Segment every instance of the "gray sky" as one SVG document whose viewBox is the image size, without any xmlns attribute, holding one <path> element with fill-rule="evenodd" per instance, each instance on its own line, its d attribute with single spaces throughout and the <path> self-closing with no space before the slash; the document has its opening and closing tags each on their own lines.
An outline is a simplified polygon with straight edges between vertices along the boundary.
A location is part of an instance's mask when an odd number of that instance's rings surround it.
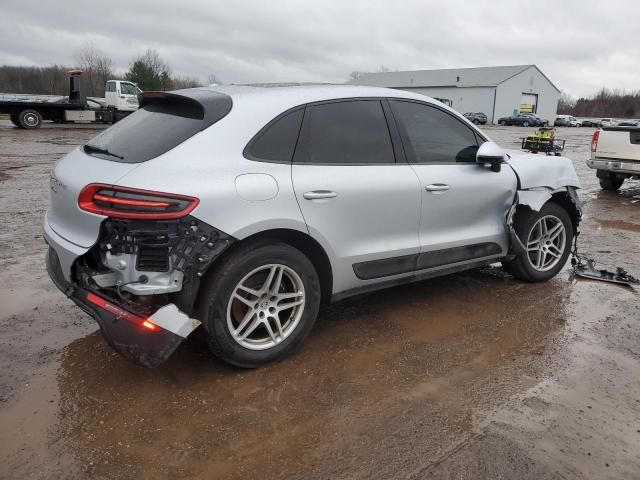
<svg viewBox="0 0 640 480">
<path fill-rule="evenodd" d="M 382 65 L 399 70 L 522 64 L 536 63 L 558 87 L 576 96 L 591 94 L 603 86 L 630 90 L 640 89 L 640 0 L 613 1 L 557 0 L 553 2 L 528 0 L 478 1 L 344 1 L 174 0 L 106 1 L 66 0 L 51 1 L 21 0 L 0 0 L 3 31 L 0 37 L 0 64 L 25 65 L 73 64 L 74 50 L 87 41 L 111 57 L 119 71 L 125 71 L 133 57 L 150 47 L 156 49 L 177 75 L 196 77 L 204 81 L 213 72 L 226 83 L 285 81 L 344 82 L 351 71 L 373 71 Z"/>
</svg>

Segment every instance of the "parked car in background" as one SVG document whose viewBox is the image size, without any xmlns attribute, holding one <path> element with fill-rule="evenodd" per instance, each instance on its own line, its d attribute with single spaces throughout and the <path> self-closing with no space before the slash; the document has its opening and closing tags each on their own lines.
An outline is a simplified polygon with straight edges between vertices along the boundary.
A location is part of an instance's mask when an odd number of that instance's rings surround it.
<svg viewBox="0 0 640 480">
<path fill-rule="evenodd" d="M 592 119 L 584 119 L 582 120 L 581 120 L 583 128 L 584 127 L 599 127 L 601 126 L 601 122 L 600 120 Z"/>
<path fill-rule="evenodd" d="M 162 363 L 199 325 L 214 354 L 236 366 L 253 367 L 283 358 L 302 343 L 314 325 L 320 304 L 383 288 L 500 262 L 514 277 L 531 282 L 548 281 L 564 268 L 581 215 L 576 190 L 580 185 L 571 160 L 500 149 L 485 133 L 443 104 L 417 93 L 372 87 L 330 86 L 265 88 L 232 86 L 143 93 L 139 110 L 70 153 L 56 165 L 50 179 L 51 204 L 44 218 L 44 236 L 48 244 L 47 267 L 54 284 L 97 321 L 110 345 L 128 359 L 149 367 Z"/>
<path fill-rule="evenodd" d="M 569 119 L 569 127 L 580 127 L 582 126 L 582 122 L 576 118 L 572 116 Z"/>
<path fill-rule="evenodd" d="M 525 115 L 535 119 L 538 121 L 540 126 L 547 126 L 549 125 L 549 121 L 546 119 L 541 118 L 541 117 L 536 114 L 532 113 L 522 113 L 522 115 Z"/>
<path fill-rule="evenodd" d="M 617 126 L 613 127 L 604 127 L 594 132 L 591 144 L 591 156 L 586 162 L 589 167 L 595 170 L 602 190 L 615 191 L 621 187 L 625 179 L 632 177 L 636 178 L 640 177 L 640 127 L 634 126 Z"/>
<path fill-rule="evenodd" d="M 603 127 L 612 127 L 617 125 L 619 123 L 614 120 L 610 118 L 603 118 L 600 123 L 600 126 Z"/>
<path fill-rule="evenodd" d="M 569 120 L 571 117 L 571 115 L 558 115 L 555 120 L 554 122 L 554 126 L 558 127 L 559 126 L 569 126 Z"/>
<path fill-rule="evenodd" d="M 487 122 L 487 117 L 484 113 L 480 112 L 478 112 L 474 113 L 468 112 L 464 114 L 465 119 L 466 118 L 473 123 L 477 125 L 480 124 L 485 125 Z"/>
<path fill-rule="evenodd" d="M 533 114 L 521 114 L 513 115 L 513 116 L 498 118 L 498 125 L 517 126 L 522 126 L 526 127 L 531 126 L 542 126 L 542 121 L 536 116 L 530 116 Z"/>
<path fill-rule="evenodd" d="M 617 127 L 618 126 L 633 127 L 637 127 L 639 123 L 638 120 L 625 120 L 618 123 Z"/>
</svg>

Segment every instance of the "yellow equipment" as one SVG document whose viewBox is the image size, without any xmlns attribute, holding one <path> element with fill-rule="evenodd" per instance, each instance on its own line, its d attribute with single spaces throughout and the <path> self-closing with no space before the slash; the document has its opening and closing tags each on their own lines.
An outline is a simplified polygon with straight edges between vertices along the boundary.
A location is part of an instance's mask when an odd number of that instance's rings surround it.
<svg viewBox="0 0 640 480">
<path fill-rule="evenodd" d="M 560 140 L 555 138 L 555 129 L 551 127 L 541 127 L 532 134 L 532 135 L 522 138 L 522 150 L 528 150 L 532 153 L 544 152 L 549 155 L 553 155 L 560 156 L 562 151 L 564 150 L 565 140 Z"/>
</svg>

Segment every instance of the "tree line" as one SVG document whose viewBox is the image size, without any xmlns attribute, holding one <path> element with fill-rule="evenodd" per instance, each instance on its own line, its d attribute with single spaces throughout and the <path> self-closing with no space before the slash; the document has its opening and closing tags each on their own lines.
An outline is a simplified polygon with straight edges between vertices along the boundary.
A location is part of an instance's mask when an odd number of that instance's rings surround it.
<svg viewBox="0 0 640 480">
<path fill-rule="evenodd" d="M 76 51 L 74 57 L 75 65 L 71 66 L 56 65 L 41 67 L 0 65 L 0 92 L 9 93 L 43 94 L 56 95 L 67 95 L 69 86 L 68 71 L 75 69 L 82 69 L 84 73 L 87 96 L 104 97 L 105 82 L 112 79 L 133 81 L 144 91 L 159 90 L 163 91 L 202 86 L 202 82 L 195 78 L 186 76 L 173 75 L 170 67 L 161 57 L 155 49 L 149 49 L 132 60 L 128 71 L 123 75 L 115 73 L 112 59 L 101 51 L 90 45 L 85 45 Z M 208 79 L 209 83 L 220 83 L 215 75 L 210 75 Z"/>
<path fill-rule="evenodd" d="M 558 105 L 558 114 L 567 114 L 579 117 L 584 117 L 603 118 L 607 117 L 620 118 L 635 118 L 640 116 L 640 90 L 628 92 L 616 89 L 611 90 L 603 88 L 595 94 L 589 97 L 581 97 L 576 99 L 565 93 L 561 93 Z"/>
</svg>

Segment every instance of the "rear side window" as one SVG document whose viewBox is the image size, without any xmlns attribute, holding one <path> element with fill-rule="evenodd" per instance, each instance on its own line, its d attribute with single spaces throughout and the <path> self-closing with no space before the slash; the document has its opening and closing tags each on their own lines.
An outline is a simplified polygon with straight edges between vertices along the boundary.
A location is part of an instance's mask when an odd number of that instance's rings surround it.
<svg viewBox="0 0 640 480">
<path fill-rule="evenodd" d="M 395 159 L 388 127 L 381 103 L 377 100 L 354 100 L 307 106 L 299 142 L 294 161 L 302 163 L 339 164 L 368 164 L 395 163 Z"/>
<path fill-rule="evenodd" d="M 304 112 L 303 108 L 285 114 L 269 124 L 262 130 L 257 135 L 249 144 L 245 153 L 247 157 L 253 159 L 287 163 L 291 162 L 294 152 Z"/>
<path fill-rule="evenodd" d="M 478 147 L 478 143 L 474 131 L 455 117 L 435 107 L 419 103 L 392 100 L 390 103 L 400 131 L 410 162 L 419 163 L 475 162 L 475 157 Z"/>
<path fill-rule="evenodd" d="M 166 94 L 147 100 L 140 109 L 121 120 L 88 142 L 83 149 L 90 155 L 122 163 L 139 163 L 147 161 L 165 153 L 225 116 L 231 109 L 231 97 L 218 93 L 212 93 L 207 97 L 203 95 L 197 99 L 175 94 Z"/>
</svg>

